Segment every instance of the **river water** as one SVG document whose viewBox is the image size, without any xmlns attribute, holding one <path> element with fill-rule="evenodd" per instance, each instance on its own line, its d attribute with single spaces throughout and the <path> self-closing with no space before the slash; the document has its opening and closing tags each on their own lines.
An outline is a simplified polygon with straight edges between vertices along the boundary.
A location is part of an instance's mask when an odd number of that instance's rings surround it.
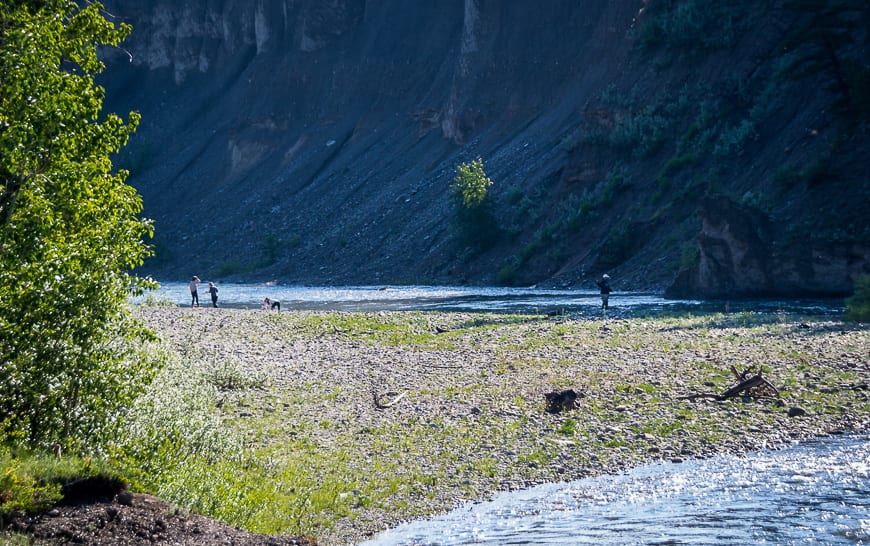
<svg viewBox="0 0 870 546">
<path fill-rule="evenodd" d="M 219 306 L 256 309 L 265 297 L 281 302 L 281 310 L 368 311 L 400 310 L 405 311 L 442 311 L 591 314 L 600 313 L 600 296 L 595 290 L 564 290 L 529 288 L 435 286 L 374 286 L 320 287 L 271 284 L 227 284 L 219 284 Z M 726 301 L 666 300 L 658 294 L 637 292 L 614 292 L 610 298 L 609 313 L 614 316 L 627 313 L 640 314 L 663 312 L 708 312 L 725 311 Z M 843 300 L 771 300 L 727 303 L 730 311 L 776 312 L 780 311 L 809 314 L 829 314 L 843 311 Z M 151 296 L 160 300 L 167 300 L 179 305 L 190 305 L 191 300 L 187 282 L 164 282 Z M 210 305 L 207 284 L 203 283 L 199 289 L 201 305 Z M 133 302 L 142 302 L 141 296 Z"/>
<path fill-rule="evenodd" d="M 427 545 L 566 545 L 585 544 L 608 545 L 740 545 L 759 544 L 782 545 L 842 545 L 870 544 L 870 436 L 834 436 L 776 451 L 764 451 L 745 456 L 719 456 L 703 460 L 643 466 L 621 474 L 541 486 L 518 492 L 499 494 L 490 501 L 461 507 L 443 516 L 411 522 L 385 532 L 362 544 L 366 546 Z"/>
</svg>

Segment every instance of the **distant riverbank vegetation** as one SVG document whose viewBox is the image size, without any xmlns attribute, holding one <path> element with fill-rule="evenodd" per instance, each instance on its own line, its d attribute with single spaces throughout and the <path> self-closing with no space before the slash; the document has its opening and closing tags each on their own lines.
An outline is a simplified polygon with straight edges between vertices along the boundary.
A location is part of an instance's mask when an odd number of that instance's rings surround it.
<svg viewBox="0 0 870 546">
<path fill-rule="evenodd" d="M 849 320 L 866 322 L 870 321 L 870 275 L 865 275 L 856 282 L 855 293 L 846 303 L 846 318 Z"/>
</svg>

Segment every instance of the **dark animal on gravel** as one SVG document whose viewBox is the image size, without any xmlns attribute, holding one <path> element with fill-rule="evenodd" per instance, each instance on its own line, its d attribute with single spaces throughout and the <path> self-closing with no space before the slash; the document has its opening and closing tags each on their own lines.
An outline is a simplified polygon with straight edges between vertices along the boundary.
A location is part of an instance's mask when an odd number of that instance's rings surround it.
<svg viewBox="0 0 870 546">
<path fill-rule="evenodd" d="M 545 398 L 547 399 L 547 406 L 546 411 L 550 413 L 558 413 L 564 410 L 574 409 L 578 394 L 572 389 L 566 389 L 568 390 L 550 392 L 545 394 Z"/>
</svg>

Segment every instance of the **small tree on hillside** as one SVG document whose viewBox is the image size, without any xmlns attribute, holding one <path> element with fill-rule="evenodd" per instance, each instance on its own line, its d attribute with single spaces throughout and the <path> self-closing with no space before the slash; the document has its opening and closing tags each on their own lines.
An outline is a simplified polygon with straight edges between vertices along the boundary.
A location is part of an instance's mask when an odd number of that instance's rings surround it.
<svg viewBox="0 0 870 546">
<path fill-rule="evenodd" d="M 492 180 L 485 173 L 482 159 L 479 158 L 468 163 L 463 163 L 457 166 L 457 175 L 451 188 L 455 195 L 461 198 L 462 206 L 466 208 L 473 209 L 481 206 L 488 196 L 488 190 L 493 184 Z"/>
<path fill-rule="evenodd" d="M 110 156 L 125 145 L 139 118 L 131 112 L 129 123 L 114 115 L 100 117 L 104 89 L 94 85 L 93 76 L 104 69 L 96 54 L 100 45 L 117 45 L 131 30 L 127 24 L 116 28 L 101 15 L 101 4 L 82 4 L 69 0 L 4 0 L 0 5 L 0 441 L 14 440 L 35 447 L 56 446 L 71 450 L 100 442 L 120 414 L 154 372 L 129 355 L 129 341 L 144 330 L 129 319 L 128 292 L 146 284 L 128 273 L 150 254 L 142 238 L 151 234 L 151 223 L 140 218 L 141 200 L 134 189 L 124 183 L 127 172 L 113 173 Z"/>
<path fill-rule="evenodd" d="M 500 231 L 493 212 L 494 204 L 488 190 L 493 185 L 493 181 L 486 175 L 483 166 L 483 160 L 479 158 L 470 162 L 464 163 L 457 166 L 457 174 L 451 186 L 451 190 L 455 200 L 456 226 L 459 237 L 468 246 L 482 250 L 492 245 L 498 238 Z"/>
</svg>

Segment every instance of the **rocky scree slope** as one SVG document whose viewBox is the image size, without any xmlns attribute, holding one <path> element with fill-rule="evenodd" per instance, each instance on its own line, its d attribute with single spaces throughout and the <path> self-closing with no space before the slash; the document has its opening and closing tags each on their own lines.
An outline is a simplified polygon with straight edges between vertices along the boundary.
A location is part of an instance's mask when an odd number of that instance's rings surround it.
<svg viewBox="0 0 870 546">
<path fill-rule="evenodd" d="M 123 50 L 106 51 L 107 108 L 122 113 L 135 109 L 144 114 L 140 129 L 118 161 L 143 196 L 146 214 L 156 221 L 156 256 L 141 272 L 176 281 L 194 274 L 224 280 L 269 280 L 311 284 L 464 283 L 543 284 L 594 288 L 590 280 L 608 270 L 618 289 L 666 289 L 673 296 L 844 295 L 860 275 L 868 273 L 868 92 L 867 5 L 856 1 L 555 1 L 546 3 L 455 0 L 424 2 L 345 0 L 241 1 L 109 0 L 106 14 L 135 27 Z M 456 229 L 452 184 L 458 164 L 481 157 L 492 181 L 486 241 Z"/>
</svg>

